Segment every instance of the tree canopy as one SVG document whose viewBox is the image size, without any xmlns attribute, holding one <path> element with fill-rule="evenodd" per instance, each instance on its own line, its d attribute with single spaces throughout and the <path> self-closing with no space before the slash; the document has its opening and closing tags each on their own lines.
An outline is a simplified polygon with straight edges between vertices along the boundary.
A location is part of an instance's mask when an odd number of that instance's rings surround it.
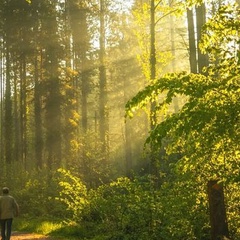
<svg viewBox="0 0 240 240">
<path fill-rule="evenodd" d="M 127 114 L 131 115 L 136 108 L 146 107 L 149 102 L 153 101 L 157 101 L 157 111 L 165 110 L 165 119 L 156 126 L 151 132 L 146 142 L 150 144 L 157 150 L 167 141 L 167 149 L 169 154 L 174 153 L 179 153 L 183 162 L 183 169 L 194 169 L 198 175 L 208 179 L 215 178 L 229 181 L 234 179 L 239 181 L 239 165 L 238 161 L 239 157 L 240 121 L 240 115 L 239 94 L 240 90 L 239 67 L 239 40 L 237 31 L 239 24 L 239 19 L 233 18 L 240 12 L 236 7 L 232 9 L 230 6 L 224 6 L 219 11 L 206 25 L 202 41 L 202 51 L 209 53 L 210 65 L 205 70 L 207 74 L 197 74 L 179 73 L 167 74 L 163 77 L 158 79 L 154 84 L 147 86 L 144 90 L 139 92 L 126 106 Z M 185 97 L 185 102 L 180 110 L 175 113 L 171 113 L 166 109 L 173 102 L 173 98 L 180 95 Z M 165 97 L 163 101 L 159 100 L 159 94 L 165 93 Z"/>
</svg>

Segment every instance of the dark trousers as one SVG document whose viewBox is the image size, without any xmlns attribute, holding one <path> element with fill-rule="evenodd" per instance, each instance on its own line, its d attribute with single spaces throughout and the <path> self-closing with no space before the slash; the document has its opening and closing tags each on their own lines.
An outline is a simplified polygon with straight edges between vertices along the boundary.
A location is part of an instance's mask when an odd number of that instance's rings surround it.
<svg viewBox="0 0 240 240">
<path fill-rule="evenodd" d="M 13 219 L 11 218 L 9 219 L 2 219 L 0 220 L 1 226 L 1 234 L 2 240 L 10 240 L 11 235 L 12 221 Z"/>
</svg>

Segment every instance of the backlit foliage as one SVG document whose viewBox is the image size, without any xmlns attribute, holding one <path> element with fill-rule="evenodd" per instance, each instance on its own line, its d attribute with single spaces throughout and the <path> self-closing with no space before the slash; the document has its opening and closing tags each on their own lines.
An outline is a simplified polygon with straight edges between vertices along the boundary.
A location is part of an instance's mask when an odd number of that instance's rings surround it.
<svg viewBox="0 0 240 240">
<path fill-rule="evenodd" d="M 205 71 L 206 75 L 181 73 L 168 74 L 158 80 L 155 84 L 147 86 L 144 90 L 140 92 L 130 101 L 126 105 L 127 115 L 133 116 L 135 109 L 147 107 L 149 102 L 158 100 L 158 96 L 162 93 L 166 94 L 165 100 L 157 101 L 158 110 L 169 107 L 172 102 L 174 96 L 181 95 L 186 97 L 186 102 L 178 112 L 173 114 L 166 114 L 164 121 L 160 121 L 156 127 L 151 132 L 146 142 L 155 148 L 156 152 L 165 146 L 168 154 L 178 153 L 179 159 L 177 165 L 177 171 L 184 176 L 188 176 L 186 180 L 196 182 L 200 185 L 206 185 L 207 181 L 213 179 L 217 179 L 225 183 L 226 197 L 228 203 L 227 208 L 227 213 L 229 217 L 229 223 L 232 228 L 231 231 L 239 237 L 239 218 L 237 213 L 239 209 L 235 204 L 236 198 L 239 203 L 239 185 L 240 167 L 239 159 L 240 155 L 239 143 L 240 137 L 240 89 L 239 44 L 240 44 L 238 31 L 240 22 L 239 15 L 239 9 L 235 6 L 227 5 L 222 7 L 219 11 L 206 25 L 201 46 L 203 51 L 209 54 L 210 65 Z"/>
<path fill-rule="evenodd" d="M 166 93 L 166 97 L 163 101 L 157 102 L 158 109 L 168 106 L 176 95 L 182 95 L 187 97 L 187 101 L 178 113 L 166 115 L 165 121 L 159 123 L 147 139 L 147 143 L 151 143 L 157 149 L 161 147 L 163 139 L 169 139 L 168 149 L 169 153 L 178 152 L 182 154 L 185 163 L 183 168 L 199 165 L 199 172 L 209 178 L 222 178 L 226 180 L 235 179 L 239 176 L 239 150 L 240 128 L 239 124 L 240 110 L 240 81 L 239 76 L 240 70 L 238 62 L 239 49 L 235 45 L 236 51 L 232 53 L 232 47 L 233 41 L 236 37 L 236 29 L 239 23 L 238 19 L 235 20 L 231 17 L 226 22 L 226 15 L 228 16 L 234 16 L 234 11 L 224 6 L 216 17 L 218 18 L 221 24 L 225 24 L 225 28 L 230 28 L 227 36 L 221 31 L 210 35 L 206 35 L 202 44 L 203 49 L 211 55 L 215 52 L 215 57 L 211 62 L 209 69 L 207 69 L 207 75 L 181 73 L 177 74 L 168 74 L 158 80 L 155 84 L 147 86 L 144 90 L 140 92 L 126 105 L 127 112 L 130 116 L 135 109 L 144 107 L 150 102 L 157 99 L 158 95 L 163 92 Z M 207 26 L 206 31 L 213 31 L 215 27 L 211 23 L 217 24 L 213 19 Z M 216 38 L 216 33 L 222 41 L 217 45 L 213 42 Z M 214 45 L 205 44 L 210 42 Z M 230 48 L 226 49 L 226 45 Z"/>
<path fill-rule="evenodd" d="M 61 189 L 59 200 L 67 205 L 67 210 L 71 212 L 70 216 L 72 216 L 74 220 L 78 221 L 80 216 L 83 209 L 87 203 L 87 199 L 86 197 L 87 193 L 87 189 L 86 187 L 78 177 L 74 176 L 68 171 L 63 169 L 59 169 L 58 171 L 60 172 L 63 177 L 61 182 L 59 182 L 60 187 L 61 185 L 62 191 Z"/>
</svg>

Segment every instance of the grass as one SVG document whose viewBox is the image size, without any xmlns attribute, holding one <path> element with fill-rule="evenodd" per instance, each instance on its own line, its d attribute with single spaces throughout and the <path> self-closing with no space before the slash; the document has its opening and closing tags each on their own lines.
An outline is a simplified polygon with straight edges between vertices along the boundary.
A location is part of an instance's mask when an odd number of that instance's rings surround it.
<svg viewBox="0 0 240 240">
<path fill-rule="evenodd" d="M 15 218 L 13 222 L 13 230 L 16 230 L 20 232 L 25 232 L 36 233 L 46 235 L 53 235 L 51 234 L 57 232 L 61 229 L 64 228 L 64 224 L 59 221 L 47 220 L 39 219 L 25 218 Z M 64 235 L 66 235 L 62 233 L 64 232 L 61 233 Z M 60 237 L 62 236 L 57 236 Z"/>
<path fill-rule="evenodd" d="M 89 239 L 94 240 L 99 240 L 106 239 L 106 236 L 94 236 L 93 231 L 94 233 L 94 229 L 93 226 L 88 226 L 78 225 L 73 222 L 71 223 L 65 223 L 59 220 L 53 219 L 30 218 L 24 217 L 18 217 L 20 218 L 15 218 L 13 222 L 13 231 L 25 232 L 32 233 L 41 234 L 46 236 L 50 236 L 57 239 L 58 240 L 78 240 L 80 239 L 85 240 Z"/>
</svg>

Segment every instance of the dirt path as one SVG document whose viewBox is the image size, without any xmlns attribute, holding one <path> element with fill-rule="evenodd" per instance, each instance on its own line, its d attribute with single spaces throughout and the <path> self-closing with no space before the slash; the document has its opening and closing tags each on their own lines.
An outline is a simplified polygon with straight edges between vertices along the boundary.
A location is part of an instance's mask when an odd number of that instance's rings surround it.
<svg viewBox="0 0 240 240">
<path fill-rule="evenodd" d="M 55 238 L 53 239 L 53 238 L 42 235 L 29 233 L 25 233 L 13 232 L 11 238 L 11 240 L 58 240 Z"/>
</svg>

